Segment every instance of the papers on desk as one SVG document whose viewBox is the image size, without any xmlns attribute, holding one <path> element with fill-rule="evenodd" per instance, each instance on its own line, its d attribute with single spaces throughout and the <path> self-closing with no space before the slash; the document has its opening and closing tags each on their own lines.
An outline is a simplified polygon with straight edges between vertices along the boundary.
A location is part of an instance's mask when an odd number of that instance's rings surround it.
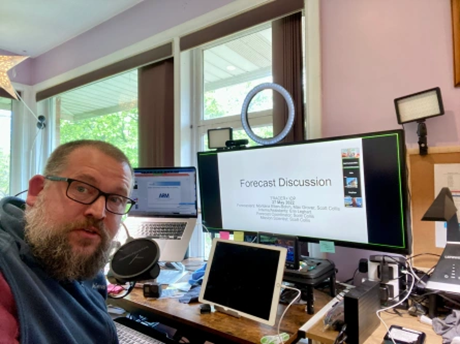
<svg viewBox="0 0 460 344">
<path fill-rule="evenodd" d="M 175 289 L 183 292 L 187 292 L 191 289 L 191 285 L 187 282 L 178 282 L 180 283 L 176 283 L 169 285 L 167 289 Z"/>
</svg>

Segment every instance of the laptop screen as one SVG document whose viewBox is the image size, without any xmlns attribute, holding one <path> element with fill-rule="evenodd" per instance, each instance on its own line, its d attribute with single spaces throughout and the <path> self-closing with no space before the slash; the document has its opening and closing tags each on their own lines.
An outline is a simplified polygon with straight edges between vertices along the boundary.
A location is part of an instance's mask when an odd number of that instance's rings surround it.
<svg viewBox="0 0 460 344">
<path fill-rule="evenodd" d="M 134 168 L 134 188 L 131 197 L 136 203 L 129 213 L 129 216 L 154 217 L 182 217 L 184 218 L 197 217 L 196 167 L 165 167 L 161 168 Z"/>
</svg>

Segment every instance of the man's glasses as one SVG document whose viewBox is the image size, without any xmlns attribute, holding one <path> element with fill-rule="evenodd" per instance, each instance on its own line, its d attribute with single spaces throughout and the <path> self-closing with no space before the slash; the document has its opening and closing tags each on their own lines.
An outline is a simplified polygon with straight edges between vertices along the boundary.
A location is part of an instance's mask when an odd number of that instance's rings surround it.
<svg viewBox="0 0 460 344">
<path fill-rule="evenodd" d="M 45 179 L 52 181 L 62 181 L 68 183 L 66 194 L 67 197 L 74 201 L 82 204 L 89 205 L 93 203 L 102 195 L 105 197 L 105 206 L 107 211 L 119 215 L 124 215 L 128 213 L 136 202 L 129 198 L 121 195 L 110 193 L 106 193 L 94 186 L 78 180 L 55 176 L 46 176 Z"/>
</svg>

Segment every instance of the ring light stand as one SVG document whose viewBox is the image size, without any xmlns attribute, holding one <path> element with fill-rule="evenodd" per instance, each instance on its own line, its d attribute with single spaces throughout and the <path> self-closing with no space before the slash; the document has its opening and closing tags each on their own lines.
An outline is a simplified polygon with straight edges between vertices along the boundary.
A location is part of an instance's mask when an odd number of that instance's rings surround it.
<svg viewBox="0 0 460 344">
<path fill-rule="evenodd" d="M 158 244 L 153 240 L 143 238 L 139 238 L 128 242 L 119 248 L 115 253 L 110 264 L 110 270 L 106 278 L 113 284 L 121 284 L 130 283 L 130 286 L 122 296 L 109 296 L 112 298 L 120 298 L 124 297 L 130 293 L 134 287 L 136 281 L 152 279 L 157 278 L 160 272 L 160 268 L 158 262 L 160 255 L 160 250 Z"/>
<path fill-rule="evenodd" d="M 291 96 L 287 90 L 278 84 L 274 83 L 262 83 L 251 90 L 247 95 L 243 103 L 241 115 L 242 126 L 249 137 L 257 143 L 264 145 L 268 145 L 277 143 L 285 138 L 291 129 L 294 123 L 295 111 L 293 100 Z M 248 112 L 249 104 L 256 94 L 265 89 L 271 89 L 276 91 L 280 93 L 284 98 L 287 104 L 288 108 L 288 119 L 286 124 L 282 131 L 277 135 L 272 138 L 262 138 L 256 135 L 252 130 L 248 122 Z"/>
</svg>

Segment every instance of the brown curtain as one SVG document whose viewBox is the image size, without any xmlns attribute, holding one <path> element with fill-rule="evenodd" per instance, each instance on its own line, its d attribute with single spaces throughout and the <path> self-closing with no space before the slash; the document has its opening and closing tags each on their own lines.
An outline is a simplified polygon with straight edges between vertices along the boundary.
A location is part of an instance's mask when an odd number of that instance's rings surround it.
<svg viewBox="0 0 460 344">
<path fill-rule="evenodd" d="M 304 7 L 304 0 L 276 0 L 260 6 L 256 8 L 225 20 L 213 25 L 184 36 L 180 38 L 180 50 L 183 51 L 205 44 L 226 36 L 249 28 L 290 14 L 296 12 L 301 11 Z"/>
<path fill-rule="evenodd" d="M 137 55 L 133 56 L 86 74 L 80 76 L 62 83 L 36 93 L 36 102 L 40 101 L 79 87 L 87 85 L 91 83 L 135 68 L 168 58 L 172 56 L 172 43 L 168 43 Z"/>
<path fill-rule="evenodd" d="M 7 91 L 2 88 L 0 88 L 0 97 L 14 100 L 16 99 L 7 92 Z M 21 92 L 15 91 L 21 96 L 22 96 Z"/>
<path fill-rule="evenodd" d="M 287 17 L 277 20 L 272 23 L 272 54 L 273 82 L 278 84 L 285 88 L 292 96 L 295 108 L 295 118 L 293 128 L 282 142 L 293 142 L 305 140 L 305 126 L 303 92 L 302 69 L 303 64 L 301 23 L 302 17 L 302 13 L 296 13 Z M 273 124 L 274 136 L 282 131 L 288 119 L 288 109 L 285 101 L 282 95 L 273 90 Z"/>
<path fill-rule="evenodd" d="M 139 123 L 139 167 L 148 167 L 174 166 L 174 109 L 173 58 L 169 59 L 150 65 L 139 68 L 138 73 L 138 101 Z"/>
</svg>

